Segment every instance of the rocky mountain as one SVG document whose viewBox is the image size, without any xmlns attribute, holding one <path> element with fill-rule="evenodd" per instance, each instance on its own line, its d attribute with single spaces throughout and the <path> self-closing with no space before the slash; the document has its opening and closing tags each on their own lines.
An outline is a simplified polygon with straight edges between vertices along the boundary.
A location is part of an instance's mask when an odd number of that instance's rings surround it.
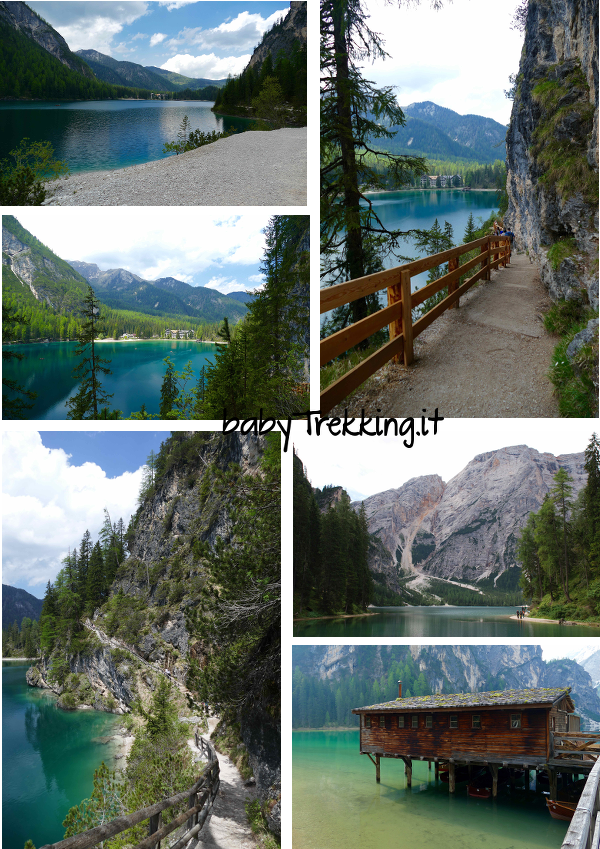
<svg viewBox="0 0 600 849">
<path fill-rule="evenodd" d="M 99 299 L 107 305 L 117 309 L 128 309 L 158 315 L 165 314 L 197 317 L 209 321 L 219 321 L 226 317 L 234 323 L 246 313 L 245 305 L 214 290 L 203 287 L 195 287 L 171 277 L 148 281 L 125 269 L 111 269 L 103 271 L 95 264 L 72 260 L 68 263 L 90 282 Z"/>
<path fill-rule="evenodd" d="M 11 625 L 16 621 L 20 628 L 23 617 L 27 617 L 33 620 L 39 620 L 42 606 L 42 600 L 35 597 L 23 589 L 13 587 L 8 585 L 2 584 L 2 627 L 5 628 Z"/>
<path fill-rule="evenodd" d="M 162 77 L 169 82 L 173 90 L 189 88 L 193 90 L 213 86 L 222 87 L 227 81 L 226 77 L 214 80 L 206 78 L 191 78 L 155 66 L 145 66 L 146 70 L 150 71 L 155 74 Z"/>
<path fill-rule="evenodd" d="M 83 616 L 76 622 L 71 619 L 69 643 L 55 642 L 51 650 L 43 649 L 42 659 L 26 673 L 29 685 L 52 689 L 59 697 L 59 706 L 73 709 L 88 706 L 117 713 L 128 713 L 134 700 L 140 698 L 146 704 L 162 677 L 167 676 L 182 694 L 192 697 L 190 675 L 201 675 L 210 657 L 222 650 L 205 631 L 200 638 L 195 629 L 195 614 L 206 598 L 212 555 L 229 547 L 235 534 L 238 488 L 248 487 L 243 476 L 254 478 L 263 474 L 261 465 L 266 449 L 265 439 L 254 435 L 178 432 L 166 438 L 156 459 L 156 469 L 144 485 L 139 508 L 127 530 L 127 553 L 118 567 L 105 602 L 99 605 L 90 619 Z M 280 759 L 279 688 L 265 678 L 264 688 L 271 687 L 270 704 L 262 704 L 258 696 L 240 718 L 241 733 L 261 796 L 275 799 L 279 791 Z M 227 475 L 227 486 L 218 485 L 218 475 Z"/>
<path fill-rule="evenodd" d="M 508 196 L 509 202 L 505 220 L 514 232 L 517 246 L 540 264 L 542 278 L 553 298 L 585 299 L 598 309 L 598 4 L 593 0 L 538 0 L 528 5 L 524 44 L 516 83 L 514 101 L 507 137 Z"/>
<path fill-rule="evenodd" d="M 112 84 L 138 87 L 155 91 L 172 91 L 173 88 L 166 79 L 141 65 L 133 62 L 115 60 L 111 57 L 93 49 L 76 50 L 77 55 L 87 64 L 97 78 L 105 82 Z"/>
<path fill-rule="evenodd" d="M 430 693 L 482 692 L 495 689 L 521 689 L 533 687 L 571 687 L 577 713 L 581 715 L 587 730 L 600 729 L 600 701 L 589 674 L 573 660 L 543 661 L 541 646 L 505 645 L 467 646 L 310 646 L 294 647 L 293 666 L 310 680 L 322 682 L 332 690 L 354 681 L 355 692 L 363 681 L 372 686 L 376 681 L 381 700 L 397 698 L 397 677 L 410 676 L 403 683 L 403 693 L 409 683 L 411 696 L 423 689 Z M 365 704 L 372 704 L 373 690 L 367 689 L 363 695 L 355 693 L 354 699 L 366 698 Z M 362 705 L 349 703 L 353 697 L 349 693 L 348 710 Z M 340 698 L 344 698 L 346 688 L 342 686 Z"/>
<path fill-rule="evenodd" d="M 585 485 L 584 453 L 556 456 L 521 445 L 488 452 L 477 456 L 457 475 L 446 484 L 437 474 L 414 478 L 400 487 L 364 499 L 370 532 L 379 539 L 380 547 L 371 551 L 369 568 L 383 577 L 390 590 L 399 591 L 402 583 L 410 589 L 427 589 L 431 579 L 440 579 L 486 591 L 516 589 L 520 572 L 515 556 L 517 535 L 530 513 L 539 509 L 545 495 L 553 484 L 553 476 L 561 466 L 572 476 L 575 495 Z M 355 501 L 352 505 L 357 511 L 361 503 Z"/>
<path fill-rule="evenodd" d="M 264 35 L 261 42 L 254 51 L 249 63 L 249 67 L 256 65 L 260 66 L 269 53 L 274 61 L 280 51 L 288 53 L 295 41 L 299 43 L 301 47 L 306 47 L 307 41 L 307 3 L 303 0 L 291 0 L 289 12 L 281 22 Z"/>
<path fill-rule="evenodd" d="M 448 159 L 459 158 L 483 163 L 505 158 L 505 127 L 492 119 L 474 115 L 462 115 L 432 102 L 426 101 L 401 107 L 407 118 L 406 126 L 389 126 L 395 133 L 394 139 L 378 140 L 378 144 L 393 152 L 409 152 L 439 159 Z"/>
<path fill-rule="evenodd" d="M 58 257 L 20 225 L 15 216 L 3 216 L 2 237 L 3 292 L 15 291 L 26 300 L 44 301 L 52 310 L 68 312 L 79 312 L 87 289 L 87 283 L 80 273 L 63 260 Z"/>
<path fill-rule="evenodd" d="M 36 13 L 23 2 L 0 2 L 0 21 L 4 22 L 30 39 L 63 64 L 77 73 L 92 79 L 94 78 L 93 71 L 74 53 L 70 50 L 64 38 Z"/>
</svg>

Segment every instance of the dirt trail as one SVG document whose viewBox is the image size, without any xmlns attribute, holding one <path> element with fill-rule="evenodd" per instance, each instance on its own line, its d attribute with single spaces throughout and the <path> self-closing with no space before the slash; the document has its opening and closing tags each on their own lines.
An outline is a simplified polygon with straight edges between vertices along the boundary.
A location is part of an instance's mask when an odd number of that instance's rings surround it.
<svg viewBox="0 0 600 849">
<path fill-rule="evenodd" d="M 198 840 L 190 844 L 189 849 L 202 849 L 202 847 L 217 847 L 221 849 L 254 849 L 256 842 L 248 823 L 245 811 L 245 803 L 255 798 L 254 789 L 245 787 L 239 772 L 233 763 L 226 755 L 218 753 L 220 773 L 220 787 L 210 817 L 201 830 Z M 218 717 L 209 717 L 209 737 L 211 736 L 218 722 Z"/>
<path fill-rule="evenodd" d="M 448 310 L 415 340 L 415 362 L 407 369 L 389 364 L 376 375 L 348 402 L 342 402 L 331 415 L 342 413 L 345 406 L 356 413 L 363 409 L 373 414 L 380 407 L 380 415 L 399 417 L 420 417 L 423 408 L 432 413 L 437 408 L 443 417 L 558 417 L 558 406 L 547 374 L 556 342 L 543 328 L 541 314 L 551 303 L 536 268 L 525 254 L 513 254 L 509 268 L 491 272 L 491 281 L 484 281 L 470 291 L 461 299 L 460 308 Z"/>
</svg>

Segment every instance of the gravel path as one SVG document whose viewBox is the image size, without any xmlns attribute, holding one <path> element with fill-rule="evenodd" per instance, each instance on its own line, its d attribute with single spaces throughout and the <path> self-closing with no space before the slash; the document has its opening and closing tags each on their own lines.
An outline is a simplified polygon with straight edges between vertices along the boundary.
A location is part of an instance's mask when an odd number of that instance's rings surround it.
<svg viewBox="0 0 600 849">
<path fill-rule="evenodd" d="M 512 254 L 510 267 L 492 272 L 491 280 L 473 288 L 461 299 L 460 308 L 448 310 L 415 340 L 415 361 L 408 369 L 398 365 L 389 364 L 367 382 L 349 402 L 342 402 L 331 415 L 342 413 L 345 406 L 355 413 L 363 409 L 374 414 L 379 407 L 383 416 L 419 417 L 424 408 L 431 413 L 437 408 L 443 417 L 558 417 L 558 406 L 547 374 L 556 342 L 543 328 L 541 314 L 551 303 L 536 268 L 525 254 Z"/>
<path fill-rule="evenodd" d="M 189 152 L 153 162 L 110 171 L 95 171 L 76 174 L 49 184 L 52 194 L 43 205 L 68 206 L 161 206 L 165 205 L 200 206 L 239 206 L 306 205 L 307 165 L 307 128 L 274 130 L 269 132 L 251 131 L 235 135 Z"/>
</svg>

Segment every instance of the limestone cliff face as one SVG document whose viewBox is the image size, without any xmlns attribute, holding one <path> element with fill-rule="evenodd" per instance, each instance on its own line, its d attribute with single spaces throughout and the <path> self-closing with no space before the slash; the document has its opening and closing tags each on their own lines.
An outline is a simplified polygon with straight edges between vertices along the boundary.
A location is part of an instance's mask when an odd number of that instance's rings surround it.
<svg viewBox="0 0 600 849">
<path fill-rule="evenodd" d="M 530 0 L 523 47 L 511 119 L 507 134 L 507 155 L 509 204 L 505 219 L 515 233 L 517 247 L 528 251 L 531 259 L 539 262 L 542 279 L 553 298 L 586 299 L 598 309 L 598 36 L 598 0 Z M 548 251 L 559 242 L 553 254 Z"/>
<path fill-rule="evenodd" d="M 91 79 L 95 78 L 90 68 L 78 57 L 72 53 L 63 37 L 23 2 L 0 2 L 0 18 L 14 28 L 36 43 L 70 69 Z"/>
<path fill-rule="evenodd" d="M 298 41 L 302 46 L 306 47 L 307 41 L 307 3 L 302 0 L 292 0 L 290 4 L 290 10 L 278 28 L 266 34 L 260 44 L 255 50 L 248 65 L 251 67 L 257 64 L 260 66 L 269 53 L 275 61 L 280 50 L 288 53 L 294 41 Z"/>
<path fill-rule="evenodd" d="M 539 452 L 526 446 L 514 446 L 478 455 L 446 485 L 435 475 L 412 479 L 398 489 L 372 496 L 364 501 L 369 524 L 369 531 L 378 536 L 390 557 L 380 554 L 370 564 L 371 569 L 383 573 L 390 589 L 399 590 L 398 577 L 417 574 L 473 584 L 489 579 L 495 584 L 504 572 L 517 568 L 515 553 L 517 535 L 531 512 L 539 509 L 545 495 L 553 484 L 553 477 L 561 466 L 572 476 L 575 495 L 585 485 L 584 453 L 559 456 Z"/>
</svg>

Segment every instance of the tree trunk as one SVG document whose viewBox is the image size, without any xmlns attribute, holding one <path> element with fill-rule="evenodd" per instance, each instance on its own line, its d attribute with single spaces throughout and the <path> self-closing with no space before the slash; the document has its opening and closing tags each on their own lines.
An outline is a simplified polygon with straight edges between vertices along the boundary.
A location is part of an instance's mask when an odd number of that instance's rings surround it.
<svg viewBox="0 0 600 849">
<path fill-rule="evenodd" d="M 336 72 L 336 88 L 338 123 L 338 130 L 344 179 L 344 196 L 346 239 L 346 248 L 349 278 L 356 279 L 364 276 L 364 256 L 360 215 L 360 195 L 358 189 L 358 176 L 354 146 L 350 97 L 349 62 L 346 40 L 346 32 L 345 17 L 347 13 L 347 3 L 343 0 L 335 0 L 332 17 L 333 25 Z M 365 298 L 359 298 L 351 304 L 352 320 L 356 322 L 367 315 L 367 307 Z"/>
</svg>

